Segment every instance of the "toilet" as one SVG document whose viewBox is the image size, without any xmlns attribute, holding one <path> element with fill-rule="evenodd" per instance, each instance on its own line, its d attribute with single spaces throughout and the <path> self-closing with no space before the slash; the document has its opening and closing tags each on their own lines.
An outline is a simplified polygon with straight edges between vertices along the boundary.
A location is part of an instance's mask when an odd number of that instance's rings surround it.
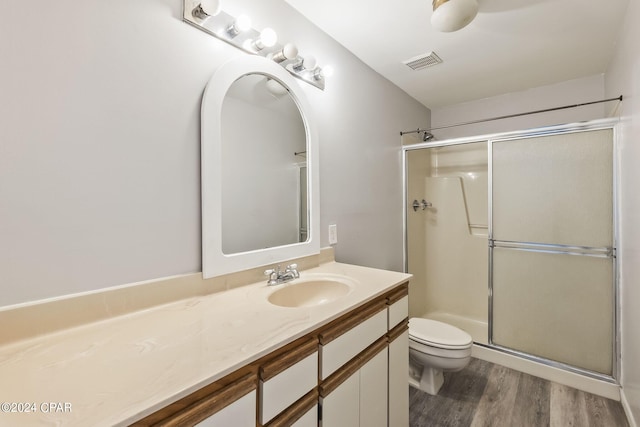
<svg viewBox="0 0 640 427">
<path fill-rule="evenodd" d="M 409 322 L 409 382 L 411 386 L 432 395 L 436 395 L 444 382 L 443 371 L 453 372 L 461 370 L 468 364 L 471 358 L 472 338 L 467 332 L 448 324 L 433 320 L 421 318 L 411 318 Z"/>
</svg>

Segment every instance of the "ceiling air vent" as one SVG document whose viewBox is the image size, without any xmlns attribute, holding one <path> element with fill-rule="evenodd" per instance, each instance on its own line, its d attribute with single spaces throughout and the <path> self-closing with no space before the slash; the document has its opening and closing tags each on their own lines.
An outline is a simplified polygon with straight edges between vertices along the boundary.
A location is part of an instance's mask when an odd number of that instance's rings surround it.
<svg viewBox="0 0 640 427">
<path fill-rule="evenodd" d="M 443 62 L 441 58 L 434 52 L 430 52 L 427 54 L 423 54 L 402 62 L 406 65 L 415 71 L 430 67 L 439 64 Z"/>
</svg>

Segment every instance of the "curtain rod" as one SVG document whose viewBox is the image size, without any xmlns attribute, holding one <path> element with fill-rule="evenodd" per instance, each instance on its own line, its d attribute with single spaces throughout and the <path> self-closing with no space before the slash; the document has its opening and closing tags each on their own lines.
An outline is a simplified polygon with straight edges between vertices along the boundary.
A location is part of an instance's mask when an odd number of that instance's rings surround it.
<svg viewBox="0 0 640 427">
<path fill-rule="evenodd" d="M 623 101 L 623 96 L 621 95 L 618 97 L 601 100 L 558 107 L 513 114 L 478 120 L 430 128 L 428 129 L 418 129 L 411 131 L 400 132 L 401 136 L 405 134 L 426 132 L 454 127 L 467 125 L 503 119 L 517 117 L 521 116 L 542 113 L 572 108 L 613 101 Z"/>
</svg>

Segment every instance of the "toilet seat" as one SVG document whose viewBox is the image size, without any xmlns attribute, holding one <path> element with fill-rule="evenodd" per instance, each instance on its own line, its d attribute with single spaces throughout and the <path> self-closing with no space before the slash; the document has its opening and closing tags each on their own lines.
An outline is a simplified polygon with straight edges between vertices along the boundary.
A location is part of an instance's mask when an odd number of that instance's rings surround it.
<svg viewBox="0 0 640 427">
<path fill-rule="evenodd" d="M 433 320 L 421 318 L 411 318 L 409 322 L 409 339 L 428 346 L 444 349 L 458 350 L 470 348 L 473 342 L 472 337 L 467 333 L 462 330 L 451 325 Z"/>
</svg>

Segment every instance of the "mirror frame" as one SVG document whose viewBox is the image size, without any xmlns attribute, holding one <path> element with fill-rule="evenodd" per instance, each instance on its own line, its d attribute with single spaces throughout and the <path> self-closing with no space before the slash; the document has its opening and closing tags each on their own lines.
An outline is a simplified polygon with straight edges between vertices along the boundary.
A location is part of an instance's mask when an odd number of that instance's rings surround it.
<svg viewBox="0 0 640 427">
<path fill-rule="evenodd" d="M 275 62 L 259 56 L 243 56 L 231 60 L 219 67 L 207 83 L 202 100 L 201 117 L 202 255 L 202 272 L 205 279 L 262 266 L 266 266 L 296 258 L 318 254 L 320 250 L 319 235 L 319 200 L 318 149 L 316 133 L 310 107 L 302 89 L 291 75 Z M 308 205 L 308 241 L 232 254 L 224 254 L 222 250 L 222 154 L 221 115 L 224 98 L 232 84 L 237 80 L 249 74 L 261 74 L 277 81 L 285 87 L 300 111 L 306 132 Z M 277 206 L 278 189 L 270 189 L 274 195 L 274 207 Z"/>
</svg>

